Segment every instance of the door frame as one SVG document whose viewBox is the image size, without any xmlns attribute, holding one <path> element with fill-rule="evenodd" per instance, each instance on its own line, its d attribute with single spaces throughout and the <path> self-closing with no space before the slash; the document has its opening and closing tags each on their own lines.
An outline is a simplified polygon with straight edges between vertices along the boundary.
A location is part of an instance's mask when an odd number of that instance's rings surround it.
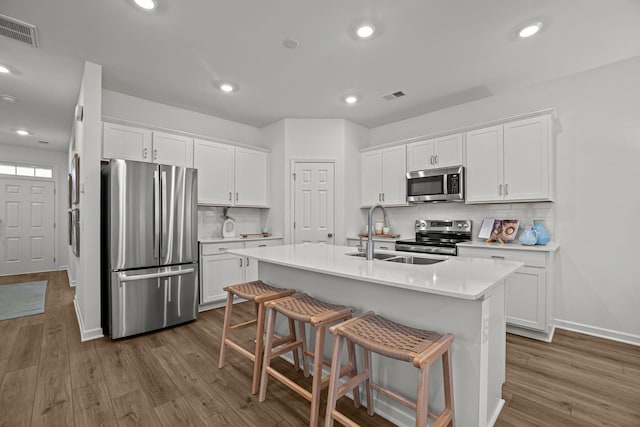
<svg viewBox="0 0 640 427">
<path fill-rule="evenodd" d="M 52 178 L 33 177 L 13 175 L 8 175 L 0 174 L 0 178 L 11 179 L 19 179 L 25 181 L 53 182 L 53 211 L 54 215 L 53 232 L 53 254 L 54 258 L 53 267 L 54 270 L 46 270 L 49 271 L 59 270 L 58 257 L 59 257 L 57 245 L 58 241 L 58 227 L 59 221 L 57 209 L 57 200 L 58 195 L 57 190 L 57 168 L 55 165 L 47 164 L 39 164 L 33 163 L 28 166 L 44 166 L 52 168 Z M 6 164 L 23 165 L 27 165 L 26 163 L 18 162 L 2 162 Z M 41 271 L 34 272 L 18 273 L 19 274 L 36 273 Z"/>
<path fill-rule="evenodd" d="M 288 238 L 284 239 L 290 244 L 295 244 L 295 231 L 293 225 L 295 214 L 295 183 L 294 176 L 296 164 L 301 163 L 331 163 L 334 167 L 334 231 L 333 244 L 336 245 L 342 240 L 342 233 L 344 226 L 344 216 L 336 215 L 338 205 L 343 206 L 343 192 L 339 193 L 338 189 L 344 187 L 337 184 L 342 181 L 342 175 L 339 169 L 340 164 L 340 160 L 336 158 L 290 158 L 289 185 L 289 211 L 288 224 L 285 225 L 285 230 L 288 230 Z"/>
</svg>

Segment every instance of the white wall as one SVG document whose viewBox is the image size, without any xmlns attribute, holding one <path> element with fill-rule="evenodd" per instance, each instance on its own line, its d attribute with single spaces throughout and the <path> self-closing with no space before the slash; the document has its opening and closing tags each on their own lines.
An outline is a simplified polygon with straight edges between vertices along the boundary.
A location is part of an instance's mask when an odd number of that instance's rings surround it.
<svg viewBox="0 0 640 427">
<path fill-rule="evenodd" d="M 285 225 L 284 220 L 285 204 L 284 189 L 289 187 L 289 181 L 288 166 L 285 167 L 285 121 L 281 120 L 261 129 L 261 145 L 270 148 L 271 152 L 269 157 L 270 161 L 270 178 L 269 187 L 270 209 L 263 209 L 261 213 L 262 217 L 262 223 L 275 235 L 285 235 Z"/>
<path fill-rule="evenodd" d="M 251 126 L 192 111 L 155 102 L 108 90 L 102 90 L 102 113 L 106 120 L 110 118 L 118 119 L 144 126 L 169 131 L 185 132 L 190 134 L 218 140 L 251 145 L 259 145 L 260 139 L 260 129 Z"/>
<path fill-rule="evenodd" d="M 84 106 L 83 122 L 75 122 L 73 130 L 76 151 L 80 159 L 80 256 L 73 268 L 76 278 L 76 293 L 74 302 L 76 306 L 82 341 L 102 337 L 100 301 L 100 168 L 102 127 L 101 122 L 101 102 L 102 66 L 86 61 L 77 104 Z M 69 248 L 69 257 L 75 257 Z M 69 156 L 73 155 L 70 151 Z"/>
<path fill-rule="evenodd" d="M 68 264 L 68 242 L 67 199 L 67 176 L 68 172 L 67 157 L 67 153 L 37 148 L 22 147 L 14 145 L 4 144 L 0 143 L 0 160 L 5 162 L 48 166 L 54 168 L 54 176 L 56 192 L 54 213 L 56 226 L 55 239 L 55 251 L 56 264 L 58 268 L 65 268 Z"/>
<path fill-rule="evenodd" d="M 635 225 L 640 211 L 640 195 L 637 185 L 640 181 L 640 80 L 640 57 L 580 74 L 376 128 L 371 130 L 371 146 L 448 130 L 552 107 L 558 110 L 560 131 L 556 138 L 557 201 L 554 205 L 556 220 L 555 240 L 561 245 L 558 255 L 560 273 L 555 296 L 555 315 L 558 325 L 640 344 L 640 264 L 637 259 L 640 231 Z M 460 216 L 465 216 L 467 207 L 460 206 Z M 415 219 L 425 214 L 415 210 Z"/>
</svg>

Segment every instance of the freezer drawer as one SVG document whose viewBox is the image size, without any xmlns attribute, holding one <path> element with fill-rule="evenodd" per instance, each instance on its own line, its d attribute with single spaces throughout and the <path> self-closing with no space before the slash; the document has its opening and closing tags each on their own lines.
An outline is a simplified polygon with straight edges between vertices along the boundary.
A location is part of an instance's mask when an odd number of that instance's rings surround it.
<svg viewBox="0 0 640 427">
<path fill-rule="evenodd" d="M 184 265 L 117 272 L 112 272 L 110 281 L 109 334 L 114 339 L 155 330 L 189 321 L 195 319 L 197 311 L 197 291 L 198 263 Z"/>
</svg>

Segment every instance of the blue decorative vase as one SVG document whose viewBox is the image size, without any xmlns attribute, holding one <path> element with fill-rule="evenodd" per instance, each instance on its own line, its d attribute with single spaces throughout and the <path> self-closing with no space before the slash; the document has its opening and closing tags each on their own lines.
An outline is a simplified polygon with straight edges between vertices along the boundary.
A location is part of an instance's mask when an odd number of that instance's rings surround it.
<svg viewBox="0 0 640 427">
<path fill-rule="evenodd" d="M 536 244 L 539 245 L 546 245 L 550 240 L 550 236 L 546 230 L 544 226 L 544 221 L 542 220 L 535 220 L 533 221 L 534 225 L 533 227 L 537 234 L 537 239 Z"/>
<path fill-rule="evenodd" d="M 537 232 L 533 227 L 534 226 L 527 226 L 521 235 L 519 239 L 520 243 L 524 245 L 535 245 L 537 241 L 538 237 L 538 233 Z"/>
</svg>

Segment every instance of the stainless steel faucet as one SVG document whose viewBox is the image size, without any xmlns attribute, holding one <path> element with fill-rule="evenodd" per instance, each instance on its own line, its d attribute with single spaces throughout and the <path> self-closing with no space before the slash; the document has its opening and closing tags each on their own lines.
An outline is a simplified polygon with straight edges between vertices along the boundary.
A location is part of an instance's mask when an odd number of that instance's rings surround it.
<svg viewBox="0 0 640 427">
<path fill-rule="evenodd" d="M 380 208 L 382 210 L 384 217 L 384 226 L 389 228 L 389 220 L 387 212 L 385 208 L 380 204 L 376 204 L 369 209 L 368 216 L 368 235 L 366 251 L 366 260 L 374 260 L 374 246 L 372 238 L 373 236 L 373 226 L 372 221 L 373 213 L 376 208 Z"/>
</svg>

